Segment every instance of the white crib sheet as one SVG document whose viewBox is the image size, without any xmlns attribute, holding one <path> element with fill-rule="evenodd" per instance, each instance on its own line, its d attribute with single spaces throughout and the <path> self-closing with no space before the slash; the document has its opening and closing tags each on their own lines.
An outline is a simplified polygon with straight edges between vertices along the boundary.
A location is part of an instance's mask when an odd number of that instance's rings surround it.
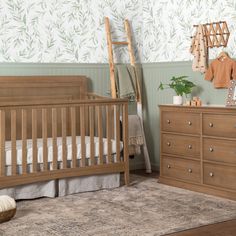
<svg viewBox="0 0 236 236">
<path fill-rule="evenodd" d="M 6 165 L 7 166 L 11 166 L 11 141 L 6 141 L 5 143 Z M 21 165 L 22 163 L 22 140 L 17 140 L 16 142 L 17 156 L 17 165 Z M 38 163 L 43 163 L 43 140 L 41 139 L 37 139 L 38 157 Z M 32 164 L 32 139 L 28 139 L 27 142 L 27 164 Z M 67 160 L 72 160 L 72 139 L 69 135 L 66 140 L 67 146 Z M 53 153 L 52 138 L 48 138 L 47 142 L 48 150 L 48 162 L 52 162 L 53 158 Z M 58 136 L 57 140 L 58 154 L 58 161 L 62 161 L 62 138 Z M 81 137 L 77 135 L 76 139 L 77 149 L 77 159 L 81 159 Z M 85 136 L 86 152 L 86 158 L 90 158 L 90 138 L 89 136 Z M 98 137 L 94 137 L 94 147 L 95 157 L 99 156 L 99 139 Z M 107 139 L 103 137 L 103 154 L 106 155 L 108 154 Z M 117 150 L 116 149 L 116 142 L 115 140 L 111 140 L 111 144 L 112 154 L 115 154 Z M 123 144 L 124 143 L 120 142 L 120 152 L 123 148 Z"/>
</svg>

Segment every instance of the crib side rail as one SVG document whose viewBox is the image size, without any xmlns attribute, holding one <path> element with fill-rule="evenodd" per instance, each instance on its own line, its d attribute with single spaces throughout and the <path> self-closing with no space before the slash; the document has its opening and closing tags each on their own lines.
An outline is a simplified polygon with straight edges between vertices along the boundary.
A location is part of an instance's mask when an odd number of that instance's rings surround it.
<svg viewBox="0 0 236 236">
<path fill-rule="evenodd" d="M 128 184 L 129 180 L 128 147 L 128 104 L 127 100 L 119 99 L 93 99 L 95 100 L 62 101 L 49 101 L 35 104 L 31 102 L 0 104 L 0 189 L 13 186 L 47 180 L 77 176 L 111 173 L 120 172 L 124 172 L 126 184 Z M 123 124 L 121 129 L 120 120 Z"/>
</svg>

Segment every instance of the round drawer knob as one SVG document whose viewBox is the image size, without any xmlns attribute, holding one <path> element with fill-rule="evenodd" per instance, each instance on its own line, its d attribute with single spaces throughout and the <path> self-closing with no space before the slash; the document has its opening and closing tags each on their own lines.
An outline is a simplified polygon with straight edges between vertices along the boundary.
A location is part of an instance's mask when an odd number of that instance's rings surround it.
<svg viewBox="0 0 236 236">
<path fill-rule="evenodd" d="M 190 167 L 188 170 L 189 173 L 192 173 L 192 169 Z"/>
<path fill-rule="evenodd" d="M 214 175 L 213 171 L 212 173 L 211 171 L 209 174 L 210 177 L 213 177 Z"/>
<path fill-rule="evenodd" d="M 214 150 L 211 146 L 209 149 L 210 152 L 213 152 Z"/>
<path fill-rule="evenodd" d="M 188 125 L 191 126 L 192 124 L 191 120 L 190 122 L 189 120 Z"/>
<path fill-rule="evenodd" d="M 188 149 L 192 149 L 192 145 L 190 145 L 192 144 L 188 145 Z"/>
<path fill-rule="evenodd" d="M 167 146 L 171 146 L 171 143 L 169 142 L 167 142 Z"/>
<path fill-rule="evenodd" d="M 213 127 L 213 123 L 209 123 L 209 127 Z"/>
<path fill-rule="evenodd" d="M 172 167 L 169 165 L 167 165 L 167 168 L 170 169 Z"/>
<path fill-rule="evenodd" d="M 169 124 L 172 122 L 168 119 L 167 122 Z"/>
</svg>

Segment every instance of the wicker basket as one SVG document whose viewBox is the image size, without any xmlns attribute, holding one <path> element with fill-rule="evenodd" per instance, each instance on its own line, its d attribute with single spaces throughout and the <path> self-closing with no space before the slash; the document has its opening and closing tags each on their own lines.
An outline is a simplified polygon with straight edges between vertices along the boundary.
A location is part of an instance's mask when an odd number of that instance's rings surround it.
<svg viewBox="0 0 236 236">
<path fill-rule="evenodd" d="M 2 212 L 0 212 L 0 223 L 2 223 L 8 221 L 13 217 L 14 217 L 14 216 L 16 212 L 16 208 L 6 211 Z"/>
</svg>

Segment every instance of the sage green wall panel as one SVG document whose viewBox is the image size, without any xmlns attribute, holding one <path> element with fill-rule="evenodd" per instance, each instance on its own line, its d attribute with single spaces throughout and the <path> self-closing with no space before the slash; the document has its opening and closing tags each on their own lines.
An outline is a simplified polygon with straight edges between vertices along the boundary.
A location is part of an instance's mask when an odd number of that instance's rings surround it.
<svg viewBox="0 0 236 236">
<path fill-rule="evenodd" d="M 152 164 L 156 170 L 159 166 L 159 115 L 158 104 L 168 104 L 172 103 L 172 97 L 175 93 L 171 90 L 158 91 L 157 89 L 160 81 L 167 83 L 172 76 L 188 75 L 191 80 L 196 83 L 198 87 L 194 90 L 193 95 L 200 96 L 204 103 L 215 104 L 225 104 L 227 90 L 223 89 L 214 89 L 213 84 L 207 81 L 204 81 L 203 77 L 200 73 L 192 72 L 191 66 L 191 62 L 173 62 L 169 63 L 152 63 L 142 64 L 144 77 L 143 84 L 143 107 L 144 123 L 148 147 Z M 90 90 L 105 96 L 109 91 L 109 69 L 108 64 L 75 64 L 65 63 L 57 64 L 51 63 L 47 64 L 27 63 L 0 63 L 0 76 L 7 75 L 82 75 L 86 75 L 89 79 L 89 84 Z M 138 157 L 131 161 L 131 166 L 138 169 L 143 167 L 143 158 Z M 134 107 L 132 103 L 130 106 L 130 113 L 134 113 Z"/>
<path fill-rule="evenodd" d="M 193 81 L 197 86 L 194 90 L 192 96 L 199 96 L 202 100 L 204 104 L 225 104 L 227 93 L 227 89 L 214 89 L 213 84 L 208 81 L 204 81 L 204 76 L 197 72 L 193 72 L 191 66 L 191 62 L 174 62 L 170 63 L 153 63 L 143 64 L 143 72 L 144 76 L 143 89 L 144 103 L 143 105 L 144 109 L 144 113 L 145 127 L 148 147 L 150 154 L 152 164 L 154 168 L 159 168 L 159 142 L 160 138 L 159 135 L 160 131 L 159 120 L 160 122 L 158 104 L 171 104 L 174 93 L 172 90 L 168 89 L 162 91 L 158 91 L 157 89 L 161 80 L 164 83 L 168 83 L 170 78 L 173 76 L 187 75 L 191 81 Z"/>
<path fill-rule="evenodd" d="M 87 64 L 53 63 L 0 63 L 0 75 L 58 75 L 86 75 L 89 79 L 89 86 L 90 90 L 94 91 L 102 95 L 106 95 L 109 90 L 109 68 L 107 64 Z"/>
<path fill-rule="evenodd" d="M 89 79 L 89 90 L 101 95 L 109 96 L 110 87 L 109 68 L 108 64 L 92 64 L 72 63 L 74 64 L 68 63 L 0 63 L 0 76 L 8 76 L 6 75 L 12 76 L 16 75 L 20 76 L 35 75 L 86 75 Z M 130 160 L 131 169 L 141 169 L 144 167 L 144 163 L 143 159 L 139 156 L 134 159 Z M 130 103 L 129 108 L 129 112 L 130 114 L 135 112 L 135 107 L 133 103 Z"/>
</svg>

